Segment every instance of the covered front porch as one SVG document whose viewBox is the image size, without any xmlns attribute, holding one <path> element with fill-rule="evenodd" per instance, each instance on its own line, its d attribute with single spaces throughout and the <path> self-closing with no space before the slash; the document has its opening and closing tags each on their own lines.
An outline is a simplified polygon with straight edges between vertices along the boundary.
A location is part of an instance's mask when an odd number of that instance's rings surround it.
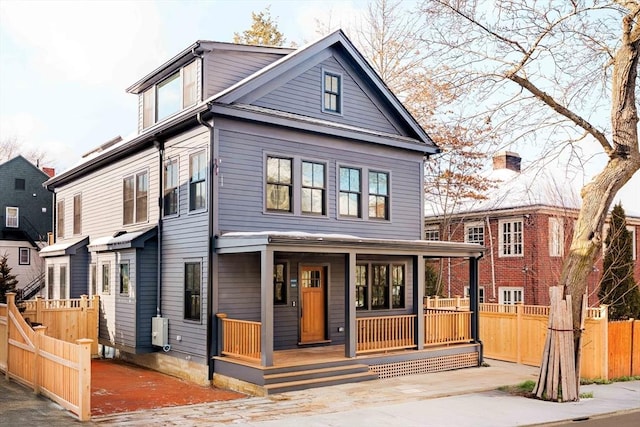
<svg viewBox="0 0 640 427">
<path fill-rule="evenodd" d="M 259 277 L 260 298 L 254 302 L 253 309 L 240 310 L 224 301 L 225 294 L 231 296 L 230 287 L 220 283 L 216 334 L 217 350 L 214 355 L 214 377 L 227 376 L 261 386 L 269 386 L 270 375 L 283 374 L 304 371 L 345 369 L 356 364 L 365 369 L 350 377 L 354 380 L 418 373 L 477 365 L 481 363 L 481 345 L 478 340 L 477 298 L 473 298 L 470 311 L 427 309 L 423 306 L 425 258 L 458 257 L 469 261 L 469 284 L 472 295 L 477 295 L 477 263 L 484 249 L 478 245 L 443 242 L 368 239 L 346 236 L 270 232 L 266 233 L 232 233 L 218 237 L 216 251 L 220 265 L 242 262 L 245 270 L 252 268 L 252 260 L 259 264 L 253 276 L 247 272 L 247 282 Z M 274 267 L 284 258 L 293 272 L 284 282 L 290 295 L 281 306 L 273 303 L 279 298 L 278 289 L 274 294 L 274 278 L 279 274 Z M 321 324 L 321 331 L 310 340 L 306 329 L 309 322 L 309 314 Z M 305 295 L 308 287 L 326 301 L 315 309 Z M 245 299 L 250 300 L 259 287 L 255 282 L 254 288 L 244 291 Z M 230 254 L 254 254 L 249 257 L 232 258 Z"/>
</svg>

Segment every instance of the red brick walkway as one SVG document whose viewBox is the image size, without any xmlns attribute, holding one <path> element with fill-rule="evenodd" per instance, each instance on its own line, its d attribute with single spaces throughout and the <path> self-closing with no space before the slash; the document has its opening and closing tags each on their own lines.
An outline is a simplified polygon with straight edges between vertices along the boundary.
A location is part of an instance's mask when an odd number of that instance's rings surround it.
<svg viewBox="0 0 640 427">
<path fill-rule="evenodd" d="M 102 415 L 173 406 L 238 399 L 246 396 L 242 394 L 213 387 L 205 387 L 147 369 L 116 360 L 92 360 L 92 382 L 91 411 L 92 415 Z"/>
</svg>

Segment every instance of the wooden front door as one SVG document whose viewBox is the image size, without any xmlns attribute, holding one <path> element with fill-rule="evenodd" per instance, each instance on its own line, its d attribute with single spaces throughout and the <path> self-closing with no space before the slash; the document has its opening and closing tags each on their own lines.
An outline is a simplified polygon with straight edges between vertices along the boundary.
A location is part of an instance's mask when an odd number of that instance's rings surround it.
<svg viewBox="0 0 640 427">
<path fill-rule="evenodd" d="M 301 312 L 300 310 L 301 343 L 307 343 L 321 341 L 325 339 L 325 287 L 326 287 L 324 267 L 302 267 L 301 274 Z"/>
</svg>

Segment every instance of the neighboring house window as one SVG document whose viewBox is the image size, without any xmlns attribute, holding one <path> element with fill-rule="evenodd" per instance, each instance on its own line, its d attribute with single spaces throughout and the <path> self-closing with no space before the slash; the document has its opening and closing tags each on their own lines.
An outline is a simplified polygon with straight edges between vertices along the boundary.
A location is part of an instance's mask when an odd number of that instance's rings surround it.
<svg viewBox="0 0 640 427">
<path fill-rule="evenodd" d="M 60 289 L 59 298 L 62 299 L 66 299 L 68 298 L 67 291 L 67 266 L 65 265 L 60 265 L 59 270 L 59 281 Z"/>
<path fill-rule="evenodd" d="M 30 248 L 20 247 L 19 250 L 19 265 L 29 265 L 30 263 Z"/>
<path fill-rule="evenodd" d="M 5 226 L 9 228 L 17 228 L 19 225 L 19 208 L 17 207 L 6 207 L 5 212 L 6 213 L 5 220 Z"/>
<path fill-rule="evenodd" d="M 371 309 L 384 309 L 388 308 L 388 279 L 387 275 L 388 267 L 387 265 L 372 265 L 372 284 Z"/>
<path fill-rule="evenodd" d="M 206 179 L 207 168 L 206 159 L 206 151 L 201 151 L 190 156 L 190 170 L 189 193 L 189 210 L 192 211 L 205 209 L 207 200 Z"/>
<path fill-rule="evenodd" d="M 630 225 L 626 225 L 628 226 L 626 227 L 629 232 L 631 236 L 632 248 L 632 259 L 635 260 L 637 259 L 636 244 L 636 230 L 635 226 Z"/>
<path fill-rule="evenodd" d="M 271 211 L 292 212 L 292 159 L 288 158 L 267 157 L 267 165 L 266 204 L 266 209 Z"/>
<path fill-rule="evenodd" d="M 286 263 L 279 262 L 274 264 L 274 304 L 287 304 L 287 272 Z"/>
<path fill-rule="evenodd" d="M 321 163 L 317 163 L 302 161 L 302 179 L 301 202 L 301 209 L 303 213 L 325 215 L 325 201 L 326 197 L 325 182 L 325 165 Z"/>
<path fill-rule="evenodd" d="M 392 268 L 391 288 L 392 292 L 392 308 L 404 308 L 405 304 L 405 282 L 404 265 L 393 265 Z"/>
<path fill-rule="evenodd" d="M 342 113 L 342 75 L 325 71 L 323 73 L 323 112 L 339 113 L 338 114 Z"/>
<path fill-rule="evenodd" d="M 155 123 L 155 86 L 146 90 L 143 94 L 143 129 L 149 127 Z"/>
<path fill-rule="evenodd" d="M 74 195 L 73 204 L 73 234 L 76 235 L 81 234 L 81 212 L 82 206 L 81 199 L 81 195 Z"/>
<path fill-rule="evenodd" d="M 432 241 L 439 241 L 440 239 L 440 233 L 439 226 L 429 226 L 425 228 L 425 240 Z"/>
<path fill-rule="evenodd" d="M 389 206 L 388 177 L 388 173 L 371 171 L 369 173 L 369 218 L 389 220 Z"/>
<path fill-rule="evenodd" d="M 156 105 L 157 109 L 156 118 L 158 122 L 180 111 L 182 107 L 181 93 L 182 87 L 180 72 L 176 72 L 157 85 L 156 96 L 157 96 Z"/>
<path fill-rule="evenodd" d="M 47 287 L 48 299 L 53 299 L 53 295 L 54 277 L 54 266 L 48 266 L 47 269 Z"/>
<path fill-rule="evenodd" d="M 110 264 L 106 263 L 102 265 L 102 273 L 101 277 L 102 281 L 101 288 L 102 294 L 110 294 Z"/>
<path fill-rule="evenodd" d="M 470 243 L 476 243 L 484 246 L 484 223 L 480 222 L 473 223 L 465 224 L 465 242 Z"/>
<path fill-rule="evenodd" d="M 166 160 L 164 170 L 164 201 L 163 212 L 165 216 L 176 215 L 178 212 L 178 159 L 176 158 Z"/>
<path fill-rule="evenodd" d="M 499 255 L 504 257 L 523 256 L 523 224 L 522 220 L 506 220 L 504 221 L 499 221 L 499 237 L 500 241 L 499 243 L 500 251 Z"/>
<path fill-rule="evenodd" d="M 123 178 L 123 224 L 126 225 L 147 221 L 148 215 L 148 172 L 144 171 L 132 176 Z"/>
<path fill-rule="evenodd" d="M 356 282 L 355 286 L 356 296 L 356 309 L 368 309 L 368 295 L 367 293 L 368 285 L 367 265 L 356 265 Z"/>
<path fill-rule="evenodd" d="M 16 177 L 14 185 L 15 190 L 25 190 L 25 179 L 17 178 Z"/>
<path fill-rule="evenodd" d="M 184 318 L 190 320 L 200 320 L 201 316 L 201 266 L 201 262 L 190 262 L 185 263 L 184 294 Z"/>
<path fill-rule="evenodd" d="M 91 296 L 98 294 L 97 293 L 97 268 L 96 264 L 91 264 L 90 267 L 90 279 L 89 277 Z"/>
<path fill-rule="evenodd" d="M 523 287 L 499 287 L 499 304 L 510 304 L 523 303 Z"/>
<path fill-rule="evenodd" d="M 479 286 L 478 289 L 478 302 L 480 303 L 484 303 L 485 299 L 484 286 Z M 470 295 L 470 287 L 465 285 L 464 290 L 464 297 L 469 299 Z"/>
<path fill-rule="evenodd" d="M 130 282 L 129 263 L 119 263 L 119 282 L 120 294 L 128 296 L 130 295 Z"/>
<path fill-rule="evenodd" d="M 197 102 L 197 63 L 198 62 L 194 61 L 183 68 L 183 87 L 182 92 L 183 96 L 182 107 L 185 108 L 191 106 Z"/>
<path fill-rule="evenodd" d="M 549 217 L 549 255 L 553 257 L 558 257 L 563 256 L 564 252 L 564 222 L 562 218 Z"/>
<path fill-rule="evenodd" d="M 65 220 L 65 204 L 64 200 L 57 201 L 57 237 L 63 238 L 64 236 Z"/>
<path fill-rule="evenodd" d="M 339 202 L 339 212 L 340 216 L 359 218 L 361 217 L 361 170 L 359 169 L 346 167 L 340 167 L 339 176 L 340 187 Z"/>
</svg>

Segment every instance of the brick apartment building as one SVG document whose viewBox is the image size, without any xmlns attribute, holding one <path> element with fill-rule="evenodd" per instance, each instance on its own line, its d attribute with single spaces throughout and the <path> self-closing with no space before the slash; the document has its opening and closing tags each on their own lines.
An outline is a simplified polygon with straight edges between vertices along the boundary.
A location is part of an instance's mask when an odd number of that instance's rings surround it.
<svg viewBox="0 0 640 427">
<path fill-rule="evenodd" d="M 458 242 L 475 242 L 486 246 L 487 251 L 479 263 L 480 302 L 496 302 L 510 304 L 521 301 L 526 304 L 545 305 L 549 303 L 548 287 L 556 284 L 560 276 L 565 254 L 568 253 L 580 202 L 570 177 L 559 177 L 547 172 L 520 169 L 521 159 L 517 153 L 503 152 L 494 157 L 490 178 L 497 181 L 498 185 L 491 193 L 488 199 L 466 205 L 450 216 L 450 226 L 445 230 L 442 216 L 433 215 L 425 217 L 425 240 L 446 240 Z M 468 273 L 466 265 L 459 265 L 455 259 L 430 263 L 441 276 L 440 294 L 447 296 L 468 295 Z M 587 283 L 590 306 L 598 306 L 598 289 L 602 274 L 603 250 L 597 257 Z M 627 211 L 627 227 L 632 234 L 633 242 L 634 275 L 636 282 L 640 280 L 640 265 L 637 261 L 640 230 L 640 218 Z"/>
</svg>

